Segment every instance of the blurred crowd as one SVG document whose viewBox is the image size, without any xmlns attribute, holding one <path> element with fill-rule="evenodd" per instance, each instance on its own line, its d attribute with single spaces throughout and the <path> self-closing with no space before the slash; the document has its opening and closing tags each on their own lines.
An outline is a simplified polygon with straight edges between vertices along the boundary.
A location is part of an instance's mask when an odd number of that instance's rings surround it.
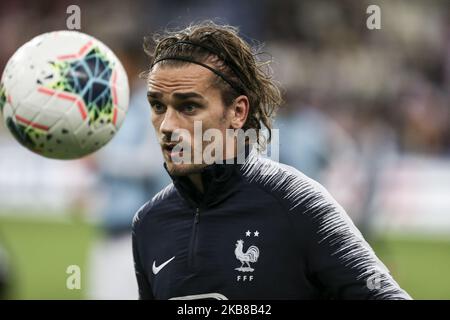
<svg viewBox="0 0 450 320">
<path fill-rule="evenodd" d="M 389 1 L 354 0 L 336 1 L 327 0 L 305 1 L 290 0 L 206 1 L 197 0 L 107 1 L 25 1 L 5 0 L 0 2 L 0 72 L 18 47 L 39 33 L 66 28 L 66 8 L 71 4 L 79 4 L 81 11 L 81 30 L 102 40 L 118 55 L 128 72 L 131 89 L 130 109 L 122 129 L 109 145 L 94 155 L 79 161 L 44 167 L 48 170 L 57 170 L 61 178 L 54 188 L 78 191 L 66 193 L 67 204 L 44 202 L 45 206 L 81 207 L 111 234 L 128 233 L 133 213 L 162 186 L 168 182 L 150 122 L 150 113 L 145 97 L 145 84 L 137 75 L 148 66 L 142 48 L 143 37 L 166 28 L 174 28 L 206 19 L 238 26 L 244 38 L 256 46 L 264 45 L 261 59 L 273 58 L 273 74 L 282 87 L 285 103 L 274 124 L 280 131 L 280 161 L 291 165 L 324 184 L 343 205 L 366 233 L 374 220 L 383 225 L 383 219 L 375 219 L 373 215 L 400 211 L 421 216 L 430 203 L 413 201 L 427 192 L 438 192 L 437 204 L 426 214 L 440 214 L 450 206 L 444 195 L 450 191 L 450 184 L 442 181 L 450 171 L 450 2 L 446 0 L 423 1 L 419 0 Z M 13 200 L 15 191 L 22 200 L 24 195 L 23 182 L 32 190 L 41 184 L 42 196 L 29 191 L 30 199 L 43 198 L 52 191 L 51 181 L 44 182 L 43 174 L 30 181 L 34 166 L 29 165 L 26 180 L 22 170 L 11 168 L 13 164 L 45 161 L 20 148 L 4 127 L 0 124 L 0 212 L 23 201 Z M 381 7 L 381 30 L 368 30 L 366 9 L 372 3 Z M 64 172 L 77 166 L 80 177 L 89 177 L 88 184 L 82 179 L 64 180 Z M 450 230 L 450 213 L 437 220 Z M 427 181 L 427 191 L 413 186 L 423 185 Z M 406 223 L 403 216 L 398 218 L 399 223 Z M 98 252 L 108 251 L 103 247 Z"/>
</svg>

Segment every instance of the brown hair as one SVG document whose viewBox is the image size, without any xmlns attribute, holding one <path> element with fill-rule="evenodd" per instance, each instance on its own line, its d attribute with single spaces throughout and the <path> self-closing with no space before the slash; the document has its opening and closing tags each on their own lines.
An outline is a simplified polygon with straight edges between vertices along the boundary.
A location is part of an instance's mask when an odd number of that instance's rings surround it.
<svg viewBox="0 0 450 320">
<path fill-rule="evenodd" d="M 154 35 L 152 39 L 146 38 L 144 44 L 144 49 L 150 59 L 150 66 L 163 57 L 185 57 L 201 63 L 209 62 L 214 68 L 225 76 L 227 81 L 217 75 L 215 84 L 221 90 L 223 103 L 228 107 L 241 93 L 249 98 L 249 115 L 242 129 L 251 129 L 260 130 L 263 126 L 269 130 L 268 140 L 270 142 L 273 117 L 282 102 L 280 90 L 273 79 L 270 66 L 271 60 L 263 61 L 259 59 L 261 46 L 253 48 L 238 35 L 238 28 L 226 25 L 219 25 L 211 21 L 207 21 L 197 24 L 193 24 L 181 30 L 173 31 L 167 30 L 163 33 Z M 157 62 L 166 65 L 182 65 L 190 62 L 170 59 Z M 258 143 L 261 147 L 265 147 L 265 142 L 258 139 Z M 181 42 L 183 41 L 199 44 L 196 46 Z M 151 71 L 151 67 L 144 75 L 145 77 Z M 242 88 L 241 92 L 235 88 Z"/>
</svg>

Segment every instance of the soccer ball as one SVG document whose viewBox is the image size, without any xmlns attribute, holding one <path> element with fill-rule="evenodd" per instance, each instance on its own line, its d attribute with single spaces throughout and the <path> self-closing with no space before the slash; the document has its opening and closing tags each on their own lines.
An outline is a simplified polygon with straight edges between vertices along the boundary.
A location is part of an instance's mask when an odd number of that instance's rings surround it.
<svg viewBox="0 0 450 320">
<path fill-rule="evenodd" d="M 73 159 L 85 156 L 101 148 L 112 138 L 120 127 L 125 117 L 129 101 L 129 87 L 126 73 L 121 63 L 111 50 L 98 40 L 86 34 L 74 31 L 56 31 L 39 35 L 19 48 L 7 63 L 0 82 L 0 109 L 7 127 L 14 137 L 26 148 L 45 157 L 60 159 Z"/>
</svg>

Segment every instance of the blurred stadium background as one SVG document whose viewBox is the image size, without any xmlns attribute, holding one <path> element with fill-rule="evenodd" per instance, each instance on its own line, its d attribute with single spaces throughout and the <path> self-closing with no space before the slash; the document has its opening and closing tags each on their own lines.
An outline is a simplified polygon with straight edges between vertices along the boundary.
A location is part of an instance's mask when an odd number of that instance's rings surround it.
<svg viewBox="0 0 450 320">
<path fill-rule="evenodd" d="M 326 186 L 347 211 L 400 284 L 416 299 L 450 299 L 450 2 L 446 0 L 344 1 L 253 0 L 249 1 L 152 0 L 148 1 L 26 1 L 4 0 L 0 2 L 0 72 L 18 47 L 40 33 L 66 28 L 66 8 L 73 3 L 81 7 L 81 30 L 105 42 L 119 57 L 127 70 L 132 88 L 130 110 L 122 128 L 110 144 L 94 155 L 78 161 L 55 161 L 36 156 L 17 144 L 4 125 L 0 126 L 0 299 L 133 299 L 137 297 L 130 247 L 130 226 L 133 213 L 163 185 L 168 182 L 150 125 L 150 115 L 145 96 L 145 85 L 137 76 L 147 65 L 141 47 L 144 36 L 167 27 L 171 28 L 206 19 L 238 26 L 247 40 L 258 39 L 266 44 L 266 51 L 273 55 L 275 76 L 284 86 L 286 104 L 275 123 L 280 130 L 280 160 L 296 167 Z M 366 28 L 366 7 L 371 4 L 380 5 L 382 29 L 371 31 Z M 66 289 L 66 267 L 79 264 L 82 274 L 81 290 Z"/>
</svg>

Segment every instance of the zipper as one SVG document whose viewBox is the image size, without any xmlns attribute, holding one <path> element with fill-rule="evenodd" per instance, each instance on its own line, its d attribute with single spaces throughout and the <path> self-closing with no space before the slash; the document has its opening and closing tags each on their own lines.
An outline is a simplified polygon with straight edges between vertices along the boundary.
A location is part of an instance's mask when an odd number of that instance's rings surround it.
<svg viewBox="0 0 450 320">
<path fill-rule="evenodd" d="M 197 241 L 198 227 L 199 221 L 200 209 L 196 208 L 194 219 L 190 244 L 189 253 L 188 265 L 190 269 L 194 268 L 195 264 L 194 262 L 197 249 Z"/>
</svg>

